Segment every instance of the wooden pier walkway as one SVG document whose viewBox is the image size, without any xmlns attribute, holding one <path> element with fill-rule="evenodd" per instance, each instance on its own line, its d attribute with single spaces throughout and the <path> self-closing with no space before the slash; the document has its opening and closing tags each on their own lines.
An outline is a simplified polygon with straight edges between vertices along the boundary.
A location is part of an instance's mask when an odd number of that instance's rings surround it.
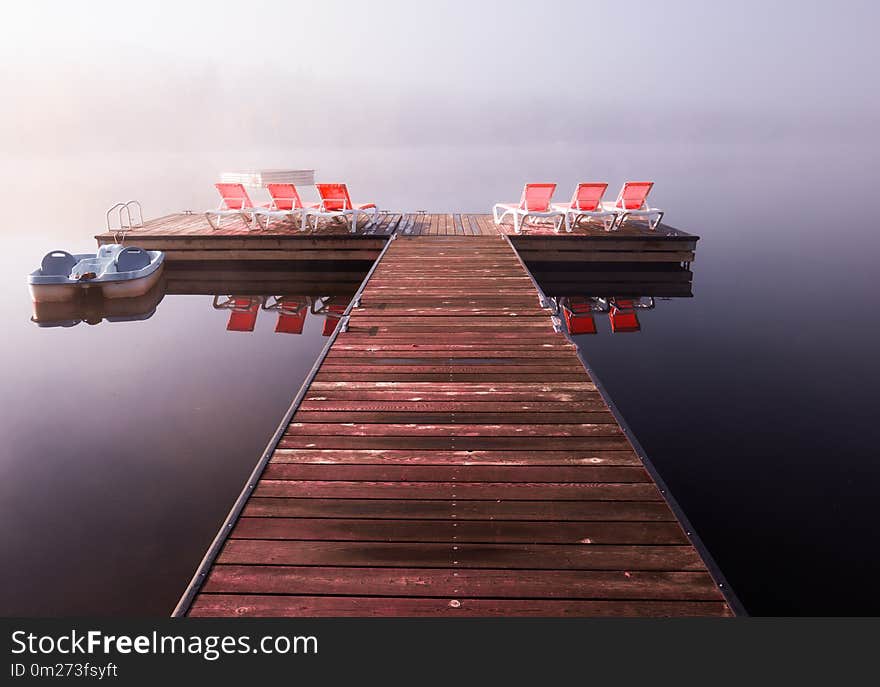
<svg viewBox="0 0 880 687">
<path fill-rule="evenodd" d="M 339 334 L 191 604 L 183 606 L 190 616 L 632 616 L 731 615 L 730 609 L 704 563 L 647 472 L 566 338 L 553 330 L 549 312 L 540 307 L 535 289 L 507 241 L 500 235 L 408 235 L 404 226 L 379 263 L 350 319 L 348 331 Z"/>
</svg>

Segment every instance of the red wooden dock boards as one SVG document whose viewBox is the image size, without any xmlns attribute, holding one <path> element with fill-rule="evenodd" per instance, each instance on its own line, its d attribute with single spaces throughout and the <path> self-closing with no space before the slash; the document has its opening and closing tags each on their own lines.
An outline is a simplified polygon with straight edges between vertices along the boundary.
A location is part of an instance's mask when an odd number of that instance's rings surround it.
<svg viewBox="0 0 880 687">
<path fill-rule="evenodd" d="M 543 616 L 732 615 L 728 604 L 577 357 L 574 347 L 552 328 L 549 313 L 540 307 L 535 289 L 507 242 L 500 236 L 473 236 L 483 227 L 479 218 L 451 216 L 419 216 L 410 232 L 393 242 L 373 274 L 345 332 L 338 336 L 188 611 L 190 616 Z"/>
</svg>

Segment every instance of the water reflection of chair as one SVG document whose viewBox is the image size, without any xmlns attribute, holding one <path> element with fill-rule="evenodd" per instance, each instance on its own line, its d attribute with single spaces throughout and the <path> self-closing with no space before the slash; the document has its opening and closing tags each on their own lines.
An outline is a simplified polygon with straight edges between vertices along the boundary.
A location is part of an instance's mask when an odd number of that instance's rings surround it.
<svg viewBox="0 0 880 687">
<path fill-rule="evenodd" d="M 326 337 L 332 335 L 342 315 L 345 311 L 347 305 L 329 305 L 325 314 L 326 316 L 323 328 L 322 335 Z"/>
<path fill-rule="evenodd" d="M 560 305 L 569 333 L 573 335 L 588 334 L 596 334 L 597 330 L 594 315 L 595 304 L 592 299 L 581 297 L 566 297 L 561 300 Z"/>
<path fill-rule="evenodd" d="M 213 308 L 230 311 L 229 319 L 226 327 L 227 331 L 250 332 L 254 331 L 257 316 L 264 299 L 260 296 L 231 296 L 225 297 L 215 296 L 213 302 Z"/>
<path fill-rule="evenodd" d="M 632 299 L 619 299 L 615 298 L 610 300 L 610 305 L 609 316 L 612 332 L 617 333 L 632 332 L 636 332 L 640 330 L 640 324 L 636 308 L 636 302 Z"/>
<path fill-rule="evenodd" d="M 322 334 L 326 337 L 333 334 L 339 321 L 347 308 L 347 302 L 341 303 L 333 303 L 333 297 L 321 299 L 316 299 L 312 304 L 312 313 L 325 316 Z"/>
<path fill-rule="evenodd" d="M 263 306 L 264 310 L 275 310 L 279 313 L 275 329 L 275 333 L 302 334 L 308 312 L 309 298 L 305 296 L 288 296 L 272 296 L 267 298 Z"/>
</svg>

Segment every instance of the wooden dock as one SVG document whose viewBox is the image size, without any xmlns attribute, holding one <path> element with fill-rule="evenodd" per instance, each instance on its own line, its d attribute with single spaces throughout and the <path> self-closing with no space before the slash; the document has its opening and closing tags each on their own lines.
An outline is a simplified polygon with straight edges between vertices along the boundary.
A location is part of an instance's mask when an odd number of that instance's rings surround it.
<svg viewBox="0 0 880 687">
<path fill-rule="evenodd" d="M 147 221 L 144 226 L 125 232 L 125 242 L 150 250 L 163 250 L 168 261 L 335 261 L 374 261 L 391 233 L 407 237 L 424 236 L 491 237 L 509 235 L 523 259 L 575 263 L 593 262 L 666 263 L 688 265 L 693 262 L 698 236 L 662 224 L 656 231 L 648 231 L 643 223 L 633 222 L 616 231 L 606 232 L 599 227 L 583 224 L 570 233 L 557 234 L 547 223 L 527 224 L 522 234 L 514 234 L 512 226 L 506 223 L 496 227 L 489 214 L 461 214 L 389 213 L 382 215 L 376 224 L 363 227 L 352 235 L 342 223 L 324 221 L 317 230 L 300 231 L 295 224 L 279 222 L 264 230 L 235 219 L 228 219 L 221 229 L 213 230 L 201 213 L 171 215 Z M 118 232 L 104 232 L 95 237 L 100 245 L 117 242 L 122 235 Z"/>
<path fill-rule="evenodd" d="M 347 331 L 338 334 L 253 489 L 244 491 L 240 515 L 234 512 L 186 593 L 175 614 L 198 616 L 634 616 L 732 615 L 731 609 L 701 557 L 647 471 L 566 337 L 555 331 L 530 278 L 507 241 L 480 215 L 420 215 L 405 217 L 352 312 Z"/>
</svg>

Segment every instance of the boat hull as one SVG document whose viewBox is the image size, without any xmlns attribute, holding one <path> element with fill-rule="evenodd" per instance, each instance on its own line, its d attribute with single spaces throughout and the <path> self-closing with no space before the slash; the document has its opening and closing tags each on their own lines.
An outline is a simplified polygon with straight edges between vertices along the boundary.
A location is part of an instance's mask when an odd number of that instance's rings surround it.
<svg viewBox="0 0 880 687">
<path fill-rule="evenodd" d="M 84 291 L 91 291 L 100 292 L 103 297 L 109 299 L 138 297 L 143 295 L 147 292 L 159 281 L 164 269 L 164 261 L 152 272 L 142 277 L 112 282 L 87 281 L 70 284 L 29 284 L 30 296 L 35 303 L 66 302 L 74 299 Z"/>
<path fill-rule="evenodd" d="M 155 286 L 142 296 L 127 298 L 107 299 L 97 290 L 80 290 L 74 299 L 62 302 L 32 302 L 33 314 L 30 320 L 40 328 L 68 327 L 83 323 L 94 325 L 104 321 L 111 322 L 130 322 L 146 320 L 152 317 L 165 294 L 164 275 Z"/>
</svg>

